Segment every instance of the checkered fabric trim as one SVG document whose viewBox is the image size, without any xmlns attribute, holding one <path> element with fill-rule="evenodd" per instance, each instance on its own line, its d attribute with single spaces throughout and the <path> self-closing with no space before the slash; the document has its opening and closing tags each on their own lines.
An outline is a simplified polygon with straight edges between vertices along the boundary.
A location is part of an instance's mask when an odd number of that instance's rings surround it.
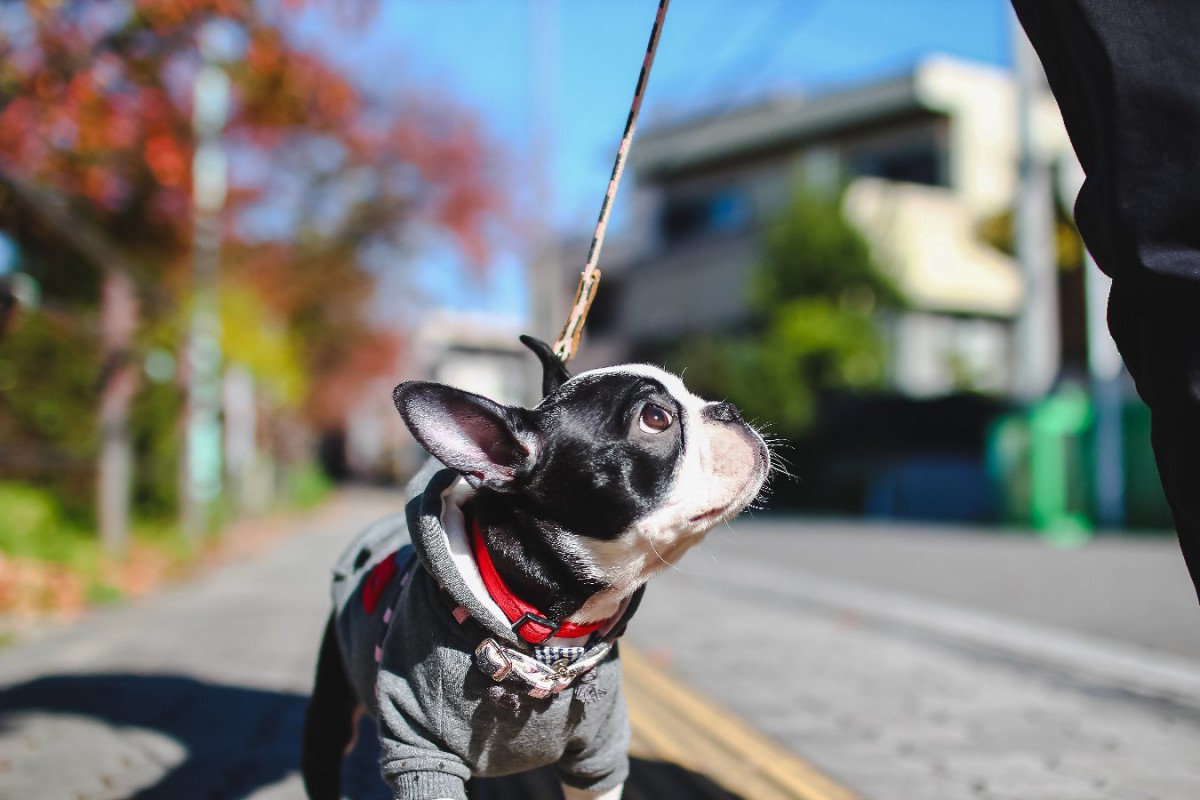
<svg viewBox="0 0 1200 800">
<path fill-rule="evenodd" d="M 579 646 L 534 646 L 534 658 L 545 665 L 553 667 L 559 662 L 565 659 L 568 665 L 572 664 L 585 654 L 586 648 Z"/>
</svg>

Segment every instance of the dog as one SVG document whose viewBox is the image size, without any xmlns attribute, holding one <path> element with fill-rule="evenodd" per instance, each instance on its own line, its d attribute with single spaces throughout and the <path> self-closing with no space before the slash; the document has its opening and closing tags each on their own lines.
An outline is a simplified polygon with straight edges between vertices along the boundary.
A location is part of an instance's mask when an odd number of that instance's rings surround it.
<svg viewBox="0 0 1200 800">
<path fill-rule="evenodd" d="M 673 564 L 712 528 L 733 518 L 759 496 L 771 469 L 770 448 L 731 403 L 706 401 L 689 392 L 679 377 L 655 366 L 627 365 L 587 371 L 573 377 L 545 342 L 522 336 L 543 364 L 543 400 L 532 409 L 502 405 L 482 396 L 432 382 L 403 382 L 394 391 L 394 403 L 413 436 L 434 457 L 409 485 L 406 511 L 373 524 L 352 543 L 334 569 L 334 609 L 320 650 L 314 688 L 305 721 L 301 772 L 311 800 L 336 800 L 340 795 L 341 766 L 364 710 L 378 721 L 381 772 L 394 797 L 404 800 L 465 799 L 467 780 L 554 765 L 568 800 L 619 798 L 628 772 L 629 725 L 621 690 L 616 645 L 652 576 Z"/>
</svg>

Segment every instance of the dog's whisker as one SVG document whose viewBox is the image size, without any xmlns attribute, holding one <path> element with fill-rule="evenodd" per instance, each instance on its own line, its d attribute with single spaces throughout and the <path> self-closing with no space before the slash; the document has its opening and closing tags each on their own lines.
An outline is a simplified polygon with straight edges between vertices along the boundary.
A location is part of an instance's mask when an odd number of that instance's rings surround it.
<svg viewBox="0 0 1200 800">
<path fill-rule="evenodd" d="M 658 551 L 652 539 L 647 539 L 651 549 L 656 557 L 669 568 L 673 569 L 687 575 L 686 571 L 681 568 L 677 565 L 665 559 Z"/>
</svg>

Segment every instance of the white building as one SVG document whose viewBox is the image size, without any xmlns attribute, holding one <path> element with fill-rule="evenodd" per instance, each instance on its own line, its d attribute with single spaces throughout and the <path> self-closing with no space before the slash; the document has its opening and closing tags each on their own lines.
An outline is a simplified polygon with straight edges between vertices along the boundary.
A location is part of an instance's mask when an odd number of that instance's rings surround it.
<svg viewBox="0 0 1200 800">
<path fill-rule="evenodd" d="M 493 315 L 458 313 L 441 310 L 430 312 L 412 332 L 394 377 L 379 380 L 363 393 L 357 406 L 346 420 L 345 445 L 347 462 L 352 473 L 361 476 L 406 478 L 419 468 L 427 456 L 404 425 L 392 402 L 392 389 L 399 380 L 431 380 L 477 393 L 506 404 L 529 404 L 538 398 L 530 393 L 541 383 L 541 373 L 536 358 L 517 340 L 522 329 L 517 320 Z"/>
<path fill-rule="evenodd" d="M 631 258 L 607 259 L 597 305 L 605 304 L 600 325 L 589 322 L 589 341 L 576 366 L 611 360 L 640 345 L 670 341 L 692 330 L 734 328 L 748 316 L 749 276 L 756 263 L 760 227 L 787 201 L 799 182 L 833 189 L 846 182 L 844 213 L 857 225 L 910 303 L 909 310 L 885 321 L 892 354 L 891 379 L 896 390 L 915 396 L 932 396 L 965 387 L 1007 393 L 1013 382 L 1013 322 L 1023 301 L 1022 273 L 1014 260 L 978 239 L 979 223 L 1013 209 L 1018 172 L 1017 99 L 1012 77 L 1001 70 L 945 57 L 930 57 L 901 77 L 804 99 L 787 99 L 643 131 L 630 158 L 636 177 Z M 1055 155 L 1071 152 L 1053 101 L 1035 116 L 1038 143 Z"/>
</svg>

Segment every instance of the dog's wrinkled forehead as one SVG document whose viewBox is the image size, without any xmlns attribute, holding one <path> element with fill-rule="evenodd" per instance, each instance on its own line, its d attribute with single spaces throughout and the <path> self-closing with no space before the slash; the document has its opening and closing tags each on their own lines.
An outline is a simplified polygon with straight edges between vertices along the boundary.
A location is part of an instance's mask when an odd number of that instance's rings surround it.
<svg viewBox="0 0 1200 800">
<path fill-rule="evenodd" d="M 614 538 L 664 503 L 671 491 L 687 441 L 685 430 L 691 398 L 678 379 L 659 368 L 636 366 L 593 370 L 574 377 L 546 396 L 531 413 L 538 432 L 538 466 L 525 490 L 536 501 L 544 514 L 567 530 L 600 539 Z"/>
<path fill-rule="evenodd" d="M 545 399 L 537 408 L 542 409 L 564 404 L 575 405 L 583 403 L 614 406 L 651 393 L 673 400 L 680 410 L 699 408 L 706 402 L 689 392 L 679 377 L 661 368 L 643 364 L 628 364 L 587 371 L 573 377 Z"/>
<path fill-rule="evenodd" d="M 583 373 L 578 377 L 591 376 L 627 376 L 656 382 L 662 386 L 668 393 L 685 406 L 696 405 L 702 405 L 706 402 L 692 394 L 686 387 L 681 379 L 676 375 L 656 366 L 643 364 L 628 364 L 620 366 L 598 369 Z"/>
</svg>

